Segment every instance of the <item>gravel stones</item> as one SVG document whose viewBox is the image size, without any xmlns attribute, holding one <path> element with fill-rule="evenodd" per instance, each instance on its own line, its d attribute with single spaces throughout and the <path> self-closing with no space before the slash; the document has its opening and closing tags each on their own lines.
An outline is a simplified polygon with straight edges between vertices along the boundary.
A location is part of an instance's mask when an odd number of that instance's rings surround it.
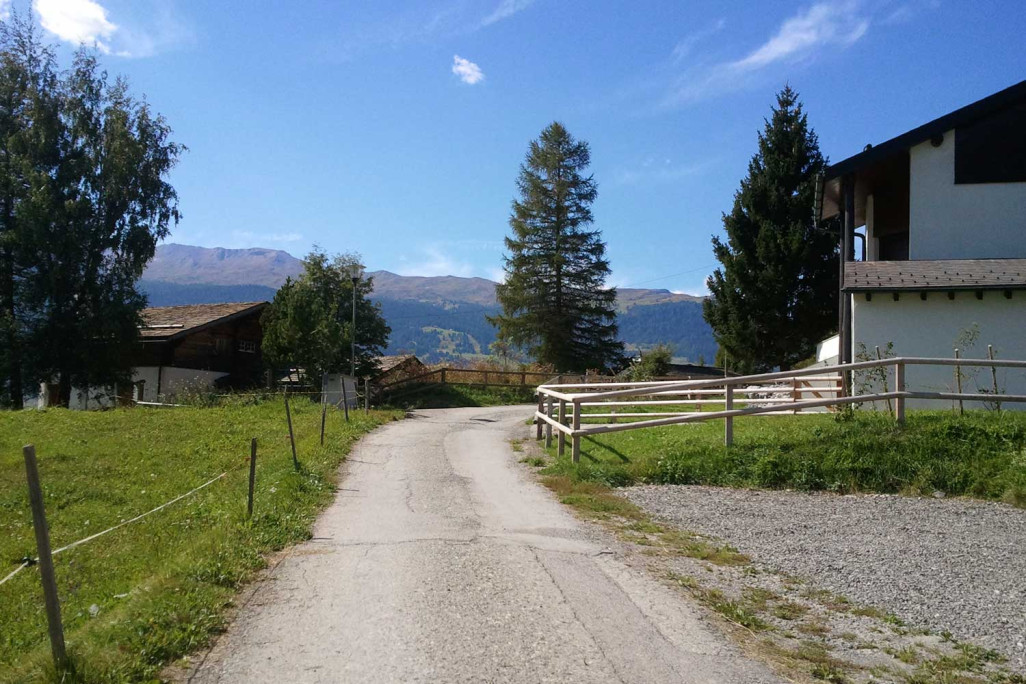
<svg viewBox="0 0 1026 684">
<path fill-rule="evenodd" d="M 776 571 L 792 574 L 858 603 L 889 611 L 910 624 L 953 635 L 1005 654 L 1011 668 L 1026 672 L 1026 511 L 1002 504 L 955 498 L 915 498 L 890 495 L 847 495 L 667 485 L 634 487 L 623 490 L 624 496 L 653 515 L 693 531 L 718 537 Z"/>
</svg>

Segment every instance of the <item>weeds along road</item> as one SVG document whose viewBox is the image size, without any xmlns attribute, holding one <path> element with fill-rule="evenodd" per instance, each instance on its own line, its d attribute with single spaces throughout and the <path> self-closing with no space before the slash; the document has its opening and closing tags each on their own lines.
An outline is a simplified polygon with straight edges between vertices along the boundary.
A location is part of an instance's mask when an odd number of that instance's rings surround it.
<svg viewBox="0 0 1026 684">
<path fill-rule="evenodd" d="M 605 552 L 599 534 L 574 518 L 517 463 L 509 442 L 512 437 L 529 437 L 529 406 L 421 411 L 372 433 L 353 451 L 336 500 L 317 522 L 312 540 L 294 549 L 259 583 L 232 626 L 198 668 L 191 682 L 515 681 L 520 682 L 776 682 L 765 667 L 745 659 L 717 633 L 684 598 Z"/>
</svg>

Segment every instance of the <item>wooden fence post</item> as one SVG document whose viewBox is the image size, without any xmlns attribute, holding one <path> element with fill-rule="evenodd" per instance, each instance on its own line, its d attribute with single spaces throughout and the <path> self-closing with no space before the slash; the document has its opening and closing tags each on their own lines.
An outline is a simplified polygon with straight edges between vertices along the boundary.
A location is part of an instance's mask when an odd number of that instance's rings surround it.
<svg viewBox="0 0 1026 684">
<path fill-rule="evenodd" d="M 287 395 L 285 395 L 285 406 L 292 454 L 295 470 L 299 470 L 300 468 L 297 456 L 292 419 Z"/>
<path fill-rule="evenodd" d="M 257 439 L 252 437 L 251 442 L 250 464 L 249 473 L 248 493 L 247 512 L 247 518 L 251 518 L 253 513 L 256 469 L 257 447 Z"/>
<path fill-rule="evenodd" d="M 956 363 L 955 368 L 956 391 L 960 396 L 962 393 L 962 377 L 960 365 Z M 959 413 L 960 415 L 964 415 L 964 406 L 963 401 L 960 397 L 958 401 Z M 960 358 L 960 352 L 958 348 L 954 348 L 954 354 L 956 360 Z"/>
<path fill-rule="evenodd" d="M 895 392 L 905 392 L 905 365 L 900 361 L 895 364 L 895 380 L 894 382 Z M 900 396 L 895 399 L 895 414 L 897 422 L 902 425 L 905 421 L 905 398 Z"/>
<path fill-rule="evenodd" d="M 536 440 L 541 440 L 543 436 L 543 421 L 540 417 L 536 416 L 535 420 L 536 426 Z M 545 395 L 540 392 L 538 394 L 537 412 L 541 414 L 544 410 Z"/>
<path fill-rule="evenodd" d="M 886 401 L 889 413 L 894 416 L 894 410 L 892 407 L 891 399 L 890 401 L 889 397 Z M 877 360 L 882 360 L 882 356 L 878 345 L 876 345 L 875 349 Z M 886 389 L 886 375 L 884 378 L 885 391 Z M 875 407 L 875 401 L 874 403 L 874 409 Z"/>
<path fill-rule="evenodd" d="M 546 422 L 545 427 L 545 448 L 547 449 L 551 447 L 552 443 L 552 438 L 553 428 L 550 422 Z M 551 396 L 548 396 L 546 400 L 545 411 L 546 415 L 551 419 L 553 416 L 553 401 Z"/>
<path fill-rule="evenodd" d="M 726 416 L 724 430 L 724 445 L 728 447 L 732 446 L 733 440 L 733 416 Z M 725 383 L 725 411 L 731 411 L 734 407 L 734 389 L 732 384 Z"/>
<path fill-rule="evenodd" d="M 558 401 L 558 415 L 557 420 L 562 425 L 566 425 L 566 401 L 561 399 Z M 560 430 L 557 439 L 557 454 L 562 457 L 565 453 L 566 436 L 564 431 Z"/>
<path fill-rule="evenodd" d="M 580 398 L 573 401 L 572 427 L 574 431 L 572 438 L 572 461 L 577 464 L 580 460 L 580 448 L 581 436 L 578 432 L 581 425 L 581 407 Z"/>
<path fill-rule="evenodd" d="M 993 392 L 995 395 L 999 394 L 996 367 L 991 364 L 992 382 Z M 988 345 L 988 357 L 992 362 L 994 359 L 994 354 L 992 345 Z M 1000 412 L 1001 408 L 1001 402 L 995 400 L 995 405 L 996 411 Z"/>
<path fill-rule="evenodd" d="M 323 446 L 324 442 L 325 431 L 326 413 L 326 392 L 324 391 L 322 385 L 322 402 L 321 400 L 322 408 L 320 426 L 320 445 Z"/>
<path fill-rule="evenodd" d="M 58 597 L 43 498 L 38 473 L 35 450 L 34 445 L 26 445 L 23 449 L 37 548 L 40 573 L 45 602 L 45 607 L 52 654 L 58 675 L 64 674 L 68 668 L 68 664 L 61 617 L 60 605 Z"/>
<path fill-rule="evenodd" d="M 340 384 L 341 388 L 342 400 L 344 411 L 345 420 L 348 424 L 349 420 L 348 401 L 345 380 L 345 376 L 340 374 Z"/>
</svg>

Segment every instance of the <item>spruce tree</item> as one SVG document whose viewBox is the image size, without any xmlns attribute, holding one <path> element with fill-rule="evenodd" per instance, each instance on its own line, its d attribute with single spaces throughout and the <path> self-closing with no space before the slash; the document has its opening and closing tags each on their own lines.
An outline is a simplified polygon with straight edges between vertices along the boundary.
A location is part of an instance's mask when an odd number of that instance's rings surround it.
<svg viewBox="0 0 1026 684">
<path fill-rule="evenodd" d="M 813 217 L 815 184 L 826 163 L 796 92 L 787 86 L 777 96 L 777 104 L 758 139 L 758 150 L 749 163 L 748 174 L 736 192 L 731 213 L 722 215 L 726 242 L 714 236 L 712 240 L 714 254 L 721 264 L 708 281 L 712 296 L 704 302 L 704 313 L 720 346 L 717 364 L 725 353 L 731 368 L 744 372 L 764 372 L 775 368 L 788 369 L 814 352 L 816 343 L 836 329 L 838 249 L 836 227 L 817 223 Z"/>
<path fill-rule="evenodd" d="M 505 281 L 496 288 L 503 313 L 489 320 L 498 327 L 498 339 L 527 351 L 533 358 L 562 372 L 614 368 L 621 363 L 623 347 L 617 339 L 615 289 L 603 285 L 610 271 L 600 231 L 592 228 L 593 219 L 591 206 L 597 195 L 595 180 L 586 172 L 590 162 L 589 144 L 575 139 L 560 122 L 553 122 L 530 145 L 517 181 L 520 198 L 514 201 L 509 222 L 512 232 L 504 241 L 509 254 L 504 258 Z"/>
</svg>

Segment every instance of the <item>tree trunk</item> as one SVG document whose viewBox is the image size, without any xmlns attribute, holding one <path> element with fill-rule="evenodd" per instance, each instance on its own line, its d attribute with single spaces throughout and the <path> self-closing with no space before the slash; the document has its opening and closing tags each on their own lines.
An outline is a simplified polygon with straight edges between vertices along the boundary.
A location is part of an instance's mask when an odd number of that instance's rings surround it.
<svg viewBox="0 0 1026 684">
<path fill-rule="evenodd" d="M 8 379 L 10 395 L 10 409 L 21 410 L 24 405 L 20 343 L 18 339 L 15 315 L 13 257 L 9 250 L 3 250 L 0 254 L 0 304 L 4 317 L 8 317 L 9 325 L 5 337 L 5 341 L 8 351 Z"/>
</svg>

